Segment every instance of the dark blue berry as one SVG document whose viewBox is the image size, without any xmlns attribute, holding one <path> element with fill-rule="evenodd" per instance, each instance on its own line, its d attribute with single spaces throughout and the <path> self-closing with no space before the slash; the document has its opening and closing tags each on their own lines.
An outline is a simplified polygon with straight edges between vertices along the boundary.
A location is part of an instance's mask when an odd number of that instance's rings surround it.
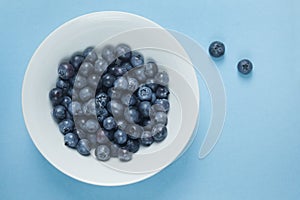
<svg viewBox="0 0 300 200">
<path fill-rule="evenodd" d="M 167 128 L 162 124 L 157 124 L 153 127 L 152 132 L 153 138 L 156 142 L 160 142 L 164 140 L 167 136 Z"/>
<path fill-rule="evenodd" d="M 209 52 L 212 57 L 216 57 L 217 58 L 223 56 L 225 52 L 225 46 L 222 42 L 218 41 L 215 41 L 211 43 L 209 47 Z"/>
<path fill-rule="evenodd" d="M 83 52 L 83 56 L 86 57 L 90 54 L 89 53 L 93 51 L 94 49 L 94 47 L 87 47 Z"/>
<path fill-rule="evenodd" d="M 81 65 L 85 58 L 85 57 L 80 54 L 74 54 L 71 58 L 69 62 L 70 62 L 70 64 L 74 67 L 75 71 L 78 71 Z"/>
<path fill-rule="evenodd" d="M 123 131 L 119 129 L 114 133 L 114 139 L 115 143 L 119 144 L 120 145 L 125 144 L 127 140 L 127 134 Z"/>
<path fill-rule="evenodd" d="M 124 148 L 130 152 L 135 153 L 139 150 L 140 144 L 139 140 L 135 140 L 129 139 L 128 140 Z"/>
<path fill-rule="evenodd" d="M 149 83 L 145 85 L 150 88 L 152 88 L 150 89 L 154 92 L 156 92 L 157 89 L 159 85 L 156 83 Z"/>
<path fill-rule="evenodd" d="M 128 62 L 126 62 L 122 64 L 121 67 L 124 68 L 128 71 L 129 71 L 134 67 Z"/>
<path fill-rule="evenodd" d="M 139 100 L 143 101 L 147 101 L 151 100 L 152 96 L 152 91 L 149 87 L 145 86 L 142 86 L 138 89 L 137 96 L 139 99 Z"/>
<path fill-rule="evenodd" d="M 156 99 L 154 103 L 155 104 L 161 105 L 166 113 L 167 111 L 168 113 L 170 106 L 170 104 L 168 100 L 166 99 Z"/>
<path fill-rule="evenodd" d="M 108 88 L 112 87 L 115 80 L 116 80 L 115 76 L 114 76 L 111 74 L 108 73 L 106 74 L 102 77 L 102 85 Z"/>
<path fill-rule="evenodd" d="M 117 57 L 121 60 L 126 61 L 124 60 L 129 60 L 131 56 L 131 49 L 128 45 L 124 44 L 120 44 L 116 46 L 114 50 L 114 52 L 116 56 Z"/>
<path fill-rule="evenodd" d="M 63 120 L 67 117 L 67 111 L 66 107 L 65 107 L 61 105 L 58 105 L 54 107 L 53 110 L 53 117 L 57 123 L 58 122 L 59 122 Z"/>
<path fill-rule="evenodd" d="M 107 109 L 103 108 L 97 108 L 97 110 L 96 110 L 98 122 L 102 123 L 104 119 L 108 117 L 109 113 L 108 113 Z"/>
<path fill-rule="evenodd" d="M 63 90 L 60 88 L 53 88 L 49 93 L 49 98 L 52 104 L 52 105 L 56 105 L 60 103 L 62 101 L 64 94 Z"/>
<path fill-rule="evenodd" d="M 143 55 L 137 52 L 133 52 L 131 57 L 130 61 L 133 67 L 135 67 L 142 66 L 144 63 L 144 59 Z"/>
<path fill-rule="evenodd" d="M 91 145 L 89 141 L 90 140 L 85 139 L 81 139 L 77 144 L 76 148 L 79 153 L 84 156 L 86 156 L 90 155 Z"/>
<path fill-rule="evenodd" d="M 125 119 L 130 123 L 139 123 L 140 121 L 140 115 L 136 108 L 126 108 L 124 114 Z"/>
<path fill-rule="evenodd" d="M 64 96 L 62 99 L 61 103 L 60 104 L 64 106 L 66 108 L 70 107 L 69 106 L 69 103 L 70 105 L 72 101 L 71 97 L 67 96 Z"/>
<path fill-rule="evenodd" d="M 70 119 L 66 119 L 62 121 L 61 121 L 58 126 L 59 126 L 59 129 L 61 133 L 65 135 L 65 134 L 73 131 L 74 129 L 74 122 Z"/>
<path fill-rule="evenodd" d="M 95 103 L 98 108 L 104 108 L 107 104 L 109 102 L 109 98 L 107 94 L 103 92 L 101 92 L 97 94 L 95 98 Z"/>
<path fill-rule="evenodd" d="M 151 78 L 152 78 L 156 75 L 158 71 L 158 67 L 156 63 L 152 61 L 148 62 L 145 66 L 145 70 L 144 72 L 146 77 Z"/>
<path fill-rule="evenodd" d="M 65 94 L 66 92 L 67 94 L 67 90 L 68 91 L 70 87 L 70 83 L 66 80 L 64 80 L 60 78 L 58 78 L 56 83 L 56 87 L 59 88 L 61 88 Z"/>
<path fill-rule="evenodd" d="M 154 140 L 150 131 L 144 131 L 141 136 L 140 141 L 141 145 L 146 146 L 146 147 L 151 145 L 154 141 Z"/>
<path fill-rule="evenodd" d="M 75 70 L 73 66 L 71 64 L 67 63 L 61 63 L 58 68 L 58 73 L 59 77 L 65 80 L 67 80 L 71 78 L 75 75 Z"/>
<path fill-rule="evenodd" d="M 159 86 L 156 91 L 156 97 L 162 99 L 168 98 L 169 92 L 168 88 L 164 86 Z"/>
<path fill-rule="evenodd" d="M 108 117 L 104 119 L 103 122 L 103 128 L 108 131 L 115 129 L 117 126 L 117 125 L 113 117 Z"/>
<path fill-rule="evenodd" d="M 244 59 L 240 61 L 239 62 L 237 66 L 239 72 L 246 75 L 247 74 L 248 74 L 252 71 L 253 67 L 253 65 L 251 61 L 247 59 Z"/>
<path fill-rule="evenodd" d="M 75 148 L 78 143 L 79 139 L 78 135 L 74 133 L 67 133 L 64 137 L 64 141 L 65 145 L 71 148 Z"/>
<path fill-rule="evenodd" d="M 149 117 L 149 111 L 151 107 L 151 103 L 148 101 L 144 101 L 140 102 L 140 103 L 138 107 L 139 111 L 143 118 L 144 117 Z"/>
</svg>

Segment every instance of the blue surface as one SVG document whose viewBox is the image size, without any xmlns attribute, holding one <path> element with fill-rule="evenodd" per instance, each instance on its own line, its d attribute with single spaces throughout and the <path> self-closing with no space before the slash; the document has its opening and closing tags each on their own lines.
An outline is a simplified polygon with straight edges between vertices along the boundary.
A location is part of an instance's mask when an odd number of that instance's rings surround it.
<svg viewBox="0 0 300 200">
<path fill-rule="evenodd" d="M 131 199 L 136 197 L 146 199 L 188 199 L 225 200 L 282 199 L 300 199 L 300 91 L 300 68 L 298 60 L 300 53 L 300 41 L 299 37 L 300 27 L 300 1 L 292 0 L 246 0 L 242 1 L 228 0 L 153 1 L 127 0 L 93 0 L 62 0 L 0 0 L 0 9 L 1 79 L 1 101 L 0 108 L 1 114 L 0 199 Z M 63 174 L 50 165 L 41 155 L 32 143 L 24 124 L 21 109 L 21 91 L 23 76 L 32 54 L 45 37 L 59 25 L 77 16 L 91 12 L 104 10 L 117 10 L 130 12 L 144 16 L 164 26 L 187 34 L 195 39 L 206 48 L 212 40 L 219 39 L 225 42 L 227 49 L 225 58 L 217 63 L 224 80 L 228 101 L 228 112 L 222 137 L 213 152 L 205 160 L 198 160 L 197 155 L 208 122 L 206 102 L 201 107 L 204 114 L 200 133 L 189 150 L 177 161 L 159 174 L 147 180 L 133 185 L 118 187 L 99 187 L 79 182 Z M 251 59 L 254 64 L 254 70 L 251 77 L 243 78 L 236 71 L 236 64 L 243 56 Z"/>
</svg>

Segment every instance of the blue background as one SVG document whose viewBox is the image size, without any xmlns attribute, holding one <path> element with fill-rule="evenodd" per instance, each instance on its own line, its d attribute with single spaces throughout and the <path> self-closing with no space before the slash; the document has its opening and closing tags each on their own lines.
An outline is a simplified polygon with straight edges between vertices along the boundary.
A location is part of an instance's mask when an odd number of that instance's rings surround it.
<svg viewBox="0 0 300 200">
<path fill-rule="evenodd" d="M 229 0 L 197 0 L 181 1 L 165 0 L 161 1 L 147 0 L 7 0 L 0 0 L 0 45 L 1 64 L 0 93 L 1 97 L 0 110 L 1 119 L 0 124 L 1 129 L 0 142 L 0 199 L 181 199 L 199 199 L 214 200 L 227 199 L 232 200 L 249 199 L 300 199 L 300 91 L 300 68 L 299 64 L 300 48 L 299 34 L 300 30 L 300 0 L 245 0 L 241 1 Z M 116 10 L 130 12 L 144 16 L 167 28 L 175 29 L 192 37 L 206 48 L 212 40 L 220 40 L 225 42 L 227 49 L 225 58 L 216 62 L 224 81 L 227 94 L 227 116 L 223 134 L 213 152 L 202 161 L 197 158 L 200 145 L 207 127 L 209 112 L 208 103 L 205 99 L 201 106 L 203 117 L 200 123 L 201 129 L 190 149 L 178 160 L 162 172 L 147 180 L 127 186 L 115 187 L 100 187 L 79 182 L 59 172 L 44 159 L 31 141 L 24 124 L 21 108 L 21 90 L 23 77 L 28 63 L 35 50 L 45 37 L 56 28 L 68 20 L 86 13 L 105 10 Z M 242 77 L 237 73 L 236 66 L 237 61 L 245 56 L 254 62 L 254 71 L 250 77 Z"/>
</svg>

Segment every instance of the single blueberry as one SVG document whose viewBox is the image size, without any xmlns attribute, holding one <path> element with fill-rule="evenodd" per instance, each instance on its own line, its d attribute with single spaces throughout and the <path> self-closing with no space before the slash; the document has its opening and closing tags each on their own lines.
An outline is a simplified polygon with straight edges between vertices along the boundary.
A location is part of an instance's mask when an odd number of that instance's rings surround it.
<svg viewBox="0 0 300 200">
<path fill-rule="evenodd" d="M 103 127 L 104 129 L 109 131 L 115 129 L 116 127 L 117 126 L 115 121 L 113 117 L 108 117 L 104 119 L 103 122 Z"/>
<path fill-rule="evenodd" d="M 96 94 L 95 101 L 96 106 L 99 108 L 104 108 L 106 106 L 109 101 L 109 97 L 106 93 L 102 92 L 99 92 L 101 93 Z"/>
<path fill-rule="evenodd" d="M 70 83 L 66 80 L 64 80 L 60 78 L 58 78 L 56 83 L 56 87 L 59 88 L 61 88 L 65 94 L 66 92 L 67 94 L 67 92 L 70 88 Z"/>
<path fill-rule="evenodd" d="M 154 82 L 164 86 L 168 85 L 169 81 L 169 76 L 167 72 L 163 71 L 164 72 L 158 72 L 155 76 L 154 80 L 156 81 Z"/>
<path fill-rule="evenodd" d="M 128 90 L 132 92 L 133 92 L 138 89 L 139 85 L 139 83 L 137 79 L 130 77 L 127 78 L 128 86 Z"/>
<path fill-rule="evenodd" d="M 151 107 L 151 103 L 148 101 L 144 101 L 140 102 L 140 103 L 138 107 L 140 113 L 142 117 L 149 117 L 149 111 Z"/>
<path fill-rule="evenodd" d="M 139 100 L 143 101 L 147 101 L 151 100 L 152 96 L 152 91 L 149 87 L 145 86 L 142 86 L 138 89 L 137 96 L 139 99 Z"/>
<path fill-rule="evenodd" d="M 136 124 L 128 124 L 126 128 L 126 130 L 125 130 L 128 135 L 129 138 L 133 139 L 137 139 L 141 137 L 141 135 L 143 132 L 144 131 L 142 127 Z"/>
<path fill-rule="evenodd" d="M 91 145 L 90 147 L 90 142 L 86 139 L 83 139 L 79 140 L 79 141 L 76 147 L 77 150 L 81 155 L 86 156 L 90 155 Z"/>
<path fill-rule="evenodd" d="M 144 72 L 146 77 L 151 78 L 152 78 L 156 75 L 158 71 L 158 67 L 156 63 L 152 61 L 148 62 L 145 66 L 145 70 Z"/>
<path fill-rule="evenodd" d="M 82 107 L 80 103 L 76 101 L 73 101 L 73 102 L 69 104 L 68 109 L 69 113 L 73 116 L 79 116 L 83 114 L 83 112 Z"/>
<path fill-rule="evenodd" d="M 124 148 L 130 152 L 135 153 L 139 150 L 140 146 L 140 144 L 139 140 L 135 140 L 129 139 L 128 140 Z"/>
<path fill-rule="evenodd" d="M 61 133 L 65 135 L 65 134 L 73 131 L 74 129 L 74 123 L 73 121 L 69 119 L 64 119 L 66 120 L 61 121 L 58 126 L 59 126 L 59 129 Z"/>
<path fill-rule="evenodd" d="M 209 52 L 211 56 L 217 58 L 223 56 L 225 52 L 225 46 L 222 42 L 218 41 L 215 41 L 211 43 L 209 47 Z"/>
<path fill-rule="evenodd" d="M 88 47 L 88 48 L 84 50 L 83 55 L 85 56 L 85 60 L 89 62 L 94 63 L 98 58 L 97 54 L 95 53 L 97 52 L 95 52 L 93 47 Z"/>
<path fill-rule="evenodd" d="M 119 101 L 113 100 L 110 103 L 110 108 L 111 112 L 114 117 L 120 117 L 124 112 L 124 107 Z"/>
<path fill-rule="evenodd" d="M 64 144 L 69 147 L 71 148 L 75 148 L 79 140 L 79 138 L 77 134 L 75 133 L 67 133 L 64 137 Z"/>
<path fill-rule="evenodd" d="M 93 94 L 94 90 L 89 87 L 86 87 L 82 88 L 79 92 L 79 99 L 80 97 L 81 101 L 85 101 L 83 102 L 87 101 L 93 97 Z"/>
<path fill-rule="evenodd" d="M 123 162 L 127 162 L 131 160 L 132 158 L 132 154 L 134 153 L 127 151 L 129 150 L 119 148 L 118 152 L 118 156 L 119 160 Z"/>
<path fill-rule="evenodd" d="M 168 112 L 170 107 L 170 104 L 168 100 L 166 99 L 156 99 L 154 103 L 154 105 L 157 104 L 162 106 L 164 112 Z"/>
<path fill-rule="evenodd" d="M 110 69 L 110 73 L 115 76 L 120 76 L 124 75 L 127 71 L 128 70 L 124 67 L 119 66 L 115 66 Z"/>
<path fill-rule="evenodd" d="M 131 49 L 128 45 L 124 44 L 120 44 L 116 46 L 114 50 L 115 56 L 124 61 L 127 60 L 129 60 L 131 56 Z"/>
<path fill-rule="evenodd" d="M 110 159 L 110 148 L 106 145 L 99 145 L 95 150 L 95 155 L 98 160 L 102 161 L 106 161 Z"/>
<path fill-rule="evenodd" d="M 114 133 L 114 139 L 115 143 L 119 144 L 120 145 L 125 144 L 127 140 L 127 134 L 123 131 L 119 129 Z"/>
<path fill-rule="evenodd" d="M 91 47 L 87 47 L 83 52 L 83 56 L 85 57 L 89 55 L 88 54 L 94 50 L 94 47 L 90 46 Z"/>
<path fill-rule="evenodd" d="M 123 130 L 121 131 L 125 131 L 128 124 L 125 120 L 122 119 L 118 120 L 117 119 L 117 123 L 116 121 L 118 129 Z"/>
<path fill-rule="evenodd" d="M 160 123 L 166 125 L 168 121 L 168 118 L 166 113 L 164 112 L 159 112 L 155 113 L 155 114 L 153 119 L 154 123 Z"/>
<path fill-rule="evenodd" d="M 157 98 L 164 99 L 168 98 L 169 92 L 168 88 L 164 86 L 159 86 L 156 91 L 156 96 Z"/>
<path fill-rule="evenodd" d="M 86 77 L 93 72 L 94 68 L 93 64 L 91 62 L 85 61 L 81 64 L 81 65 L 79 69 L 78 74 L 82 75 L 82 76 Z"/>
<path fill-rule="evenodd" d="M 98 130 L 96 134 L 96 139 L 98 144 L 105 144 L 109 142 L 109 140 L 106 135 L 108 134 L 106 133 L 107 131 L 101 128 L 99 129 Z"/>
<path fill-rule="evenodd" d="M 98 122 L 102 123 L 104 119 L 108 117 L 109 113 L 108 113 L 107 109 L 103 108 L 97 108 L 97 112 L 96 110 L 97 114 L 97 118 Z"/>
<path fill-rule="evenodd" d="M 65 80 L 67 80 L 71 78 L 75 75 L 75 70 L 73 66 L 71 64 L 67 63 L 61 63 L 58 68 L 58 73 L 59 77 Z"/>
<path fill-rule="evenodd" d="M 121 67 L 127 69 L 125 70 L 129 71 L 134 67 L 128 62 L 124 62 L 121 66 Z"/>
<path fill-rule="evenodd" d="M 49 94 L 49 98 L 52 104 L 52 105 L 56 105 L 60 103 L 62 101 L 64 94 L 63 90 L 60 88 L 52 88 L 54 89 L 50 90 Z"/>
<path fill-rule="evenodd" d="M 103 47 L 102 52 L 101 54 L 103 58 L 107 61 L 108 64 L 110 64 L 114 61 L 116 57 L 115 58 L 114 50 L 113 46 L 110 45 L 106 45 L 108 46 Z"/>
<path fill-rule="evenodd" d="M 84 130 L 88 132 L 89 133 L 96 133 L 96 132 L 99 128 L 100 127 L 98 121 L 93 119 L 89 119 L 89 121 L 88 119 L 84 125 Z"/>
<path fill-rule="evenodd" d="M 88 85 L 92 88 L 97 88 L 100 78 L 100 76 L 96 74 L 92 74 L 90 75 L 89 75 L 87 79 Z"/>
<path fill-rule="evenodd" d="M 53 117 L 57 123 L 58 122 L 59 122 L 63 120 L 67 117 L 67 110 L 64 106 L 60 105 L 58 105 L 54 107 L 53 110 Z"/>
<path fill-rule="evenodd" d="M 98 58 L 95 63 L 94 68 L 95 73 L 99 74 L 97 75 L 102 75 L 107 68 L 108 67 L 108 63 L 103 59 L 102 58 Z"/>
<path fill-rule="evenodd" d="M 141 145 L 148 147 L 149 146 L 154 142 L 154 140 L 150 131 L 144 131 L 141 136 L 140 141 Z"/>
<path fill-rule="evenodd" d="M 115 76 L 114 76 L 111 74 L 108 73 L 106 74 L 102 77 L 102 82 L 103 86 L 107 87 L 108 88 L 112 87 L 115 80 L 116 80 Z"/>
<path fill-rule="evenodd" d="M 93 98 L 91 99 L 87 102 L 83 104 L 82 109 L 84 115 L 89 116 L 95 116 L 96 114 L 95 98 L 94 100 Z"/>
<path fill-rule="evenodd" d="M 75 81 L 73 87 L 76 89 L 82 89 L 82 88 L 87 86 L 88 83 L 86 77 L 79 75 L 77 75 L 75 79 Z"/>
<path fill-rule="evenodd" d="M 156 124 L 152 129 L 151 135 L 152 134 L 154 139 L 156 142 L 160 142 L 164 140 L 167 136 L 167 129 L 164 124 Z"/>
<path fill-rule="evenodd" d="M 132 55 L 130 61 L 133 67 L 135 67 L 142 66 L 144 63 L 144 59 L 143 55 L 137 52 L 132 52 Z"/>
<path fill-rule="evenodd" d="M 112 143 L 111 145 L 110 143 L 110 149 L 111 157 L 118 157 L 118 152 L 120 148 L 119 147 L 117 144 Z"/>
<path fill-rule="evenodd" d="M 122 90 L 126 90 L 128 87 L 128 83 L 126 78 L 124 77 L 119 77 L 114 83 L 114 87 L 117 89 Z"/>
<path fill-rule="evenodd" d="M 124 112 L 124 116 L 126 120 L 130 123 L 139 123 L 140 121 L 140 115 L 136 108 L 126 108 Z"/>
<path fill-rule="evenodd" d="M 78 54 L 74 54 L 71 58 L 70 61 L 69 61 L 72 66 L 74 67 L 75 71 L 78 71 L 81 65 L 85 58 L 85 57 L 80 54 L 76 53 Z"/>
<path fill-rule="evenodd" d="M 145 75 L 145 67 L 143 66 L 139 66 L 141 67 L 137 67 L 131 71 L 131 72 L 134 77 L 135 78 L 141 83 L 145 83 L 147 79 L 147 77 Z"/>
<path fill-rule="evenodd" d="M 244 60 L 239 61 L 237 65 L 238 71 L 243 74 L 247 75 L 248 74 L 252 71 L 253 67 L 253 65 L 251 61 L 247 59 L 242 59 Z"/>
<path fill-rule="evenodd" d="M 69 106 L 70 103 L 71 105 L 72 101 L 71 97 L 67 96 L 65 96 L 62 98 L 61 105 L 62 105 L 66 108 L 70 107 Z"/>
</svg>

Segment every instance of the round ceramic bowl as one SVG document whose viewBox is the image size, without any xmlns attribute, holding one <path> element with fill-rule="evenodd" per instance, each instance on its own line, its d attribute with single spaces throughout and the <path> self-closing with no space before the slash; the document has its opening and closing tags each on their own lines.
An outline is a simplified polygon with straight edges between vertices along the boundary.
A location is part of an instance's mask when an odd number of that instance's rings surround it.
<svg viewBox="0 0 300 200">
<path fill-rule="evenodd" d="M 145 18 L 127 13 L 119 12 L 99 12 L 82 16 L 65 23 L 49 35 L 42 43 L 33 55 L 26 72 L 23 83 L 22 100 L 23 114 L 27 129 L 34 143 L 43 156 L 54 166 L 62 172 L 78 180 L 92 184 L 107 186 L 123 185 L 133 183 L 147 178 L 157 173 L 172 163 L 185 149 L 192 138 L 194 129 L 197 123 L 199 107 L 199 92 L 197 78 L 188 56 L 178 41 L 167 31 Z M 93 156 L 83 157 L 72 149 L 65 147 L 62 134 L 60 133 L 57 125 L 52 118 L 51 113 L 52 108 L 48 96 L 49 91 L 54 87 L 57 76 L 57 67 L 60 62 L 76 51 L 81 50 L 89 46 L 99 46 L 107 44 L 115 45 L 122 42 L 128 44 L 134 49 L 138 49 L 146 58 L 154 58 L 163 69 L 169 73 L 170 79 L 169 87 L 171 91 L 170 100 L 170 111 L 168 115 L 168 136 L 165 141 L 147 148 L 143 148 L 133 156 L 132 160 L 128 162 L 120 162 L 116 159 L 111 159 L 107 162 L 99 162 Z"/>
</svg>

